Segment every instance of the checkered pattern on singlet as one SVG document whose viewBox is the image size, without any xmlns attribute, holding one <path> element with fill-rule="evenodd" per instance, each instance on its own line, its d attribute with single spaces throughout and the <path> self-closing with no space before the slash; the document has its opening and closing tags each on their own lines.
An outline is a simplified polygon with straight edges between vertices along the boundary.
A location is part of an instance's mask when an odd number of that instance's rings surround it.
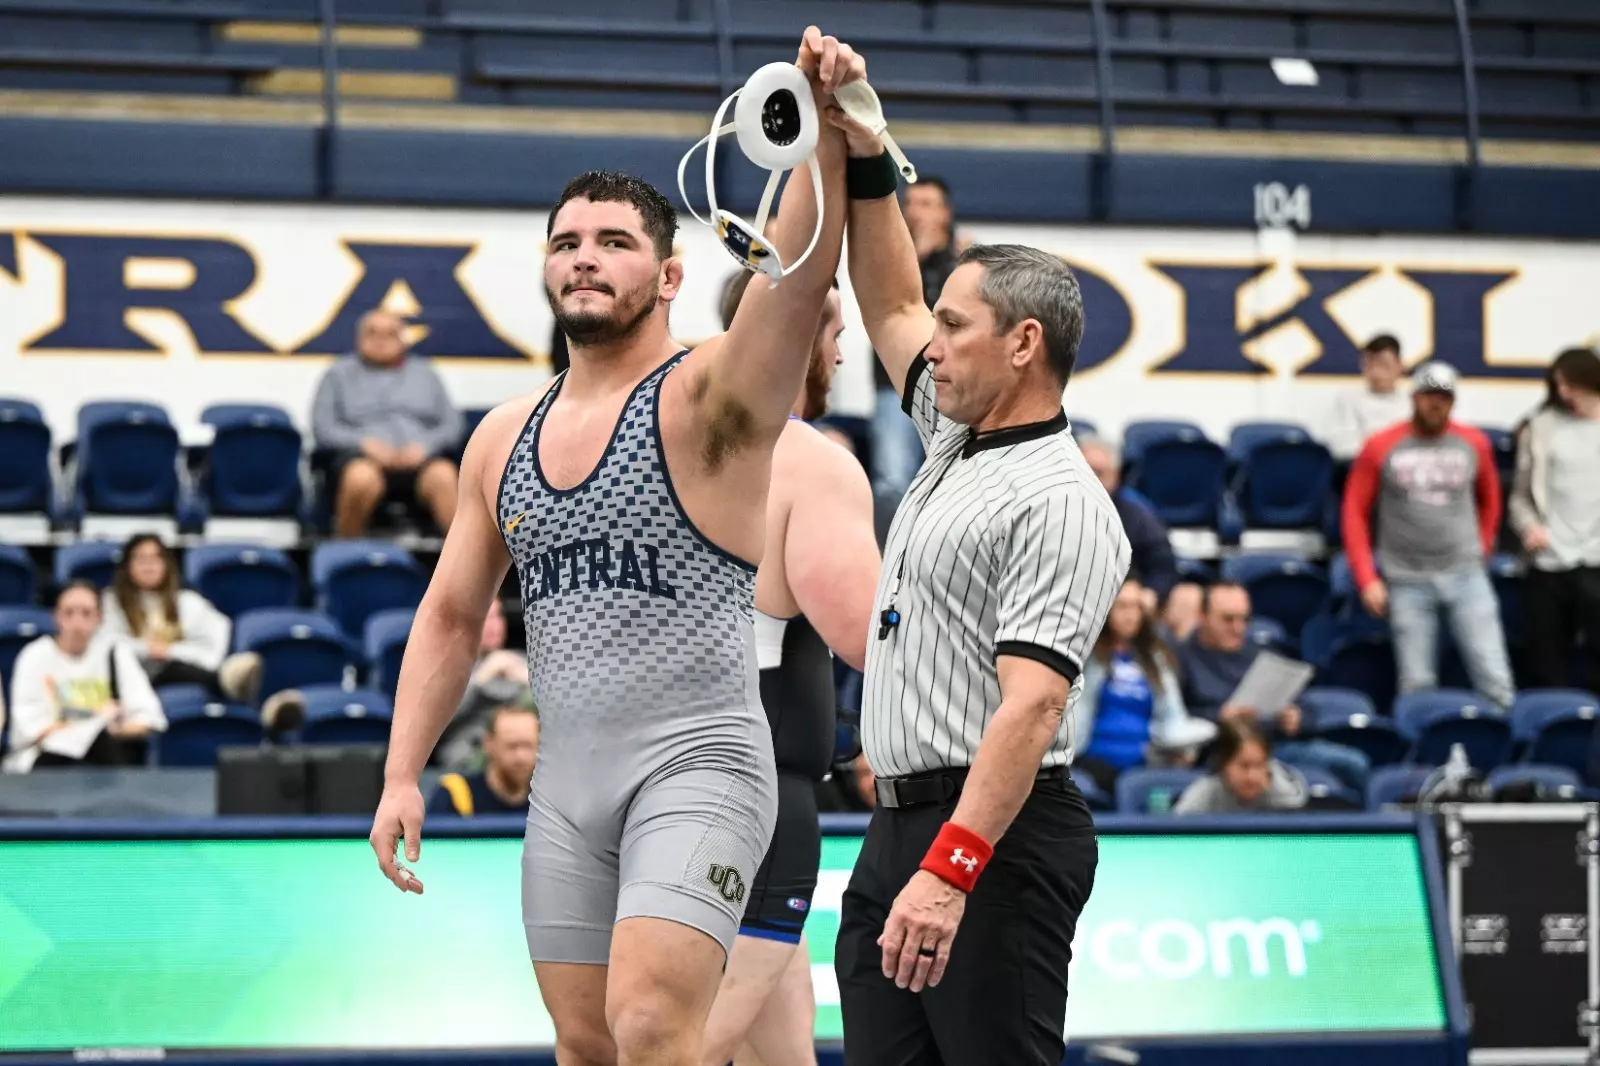
<svg viewBox="0 0 1600 1066">
<path fill-rule="evenodd" d="M 685 516 L 667 472 L 658 425 L 659 386 L 682 353 L 647 376 L 632 392 L 597 468 L 573 490 L 554 490 L 546 483 L 538 459 L 541 423 L 565 383 L 561 376 L 533 411 L 508 460 L 499 493 L 498 520 L 522 586 L 531 687 L 542 718 L 553 734 L 569 722 L 591 729 L 636 728 L 641 721 L 699 711 L 744 713 L 752 673 L 754 568 L 708 542 Z"/>
</svg>

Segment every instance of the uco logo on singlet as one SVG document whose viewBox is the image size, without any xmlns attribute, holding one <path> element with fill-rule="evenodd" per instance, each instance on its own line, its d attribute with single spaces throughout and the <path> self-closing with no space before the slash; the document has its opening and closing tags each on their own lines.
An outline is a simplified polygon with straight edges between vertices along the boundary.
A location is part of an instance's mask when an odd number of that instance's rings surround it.
<svg viewBox="0 0 1600 1066">
<path fill-rule="evenodd" d="M 745 885 L 739 872 L 733 867 L 713 864 L 709 867 L 708 879 L 718 890 L 720 894 L 727 902 L 742 903 L 745 897 Z"/>
<path fill-rule="evenodd" d="M 532 558 L 525 568 L 523 586 L 529 600 L 539 601 L 564 592 L 577 592 L 584 584 L 591 590 L 602 588 L 625 588 L 676 600 L 676 588 L 665 581 L 660 571 L 659 550 L 655 545 L 624 539 L 615 547 L 610 539 L 601 537 L 574 541 L 542 552 Z"/>
</svg>

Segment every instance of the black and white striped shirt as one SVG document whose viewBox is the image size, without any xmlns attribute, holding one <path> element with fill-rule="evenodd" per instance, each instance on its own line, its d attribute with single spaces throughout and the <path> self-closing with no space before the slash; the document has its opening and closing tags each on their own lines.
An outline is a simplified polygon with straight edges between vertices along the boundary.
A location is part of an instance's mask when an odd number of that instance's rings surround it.
<svg viewBox="0 0 1600 1066">
<path fill-rule="evenodd" d="M 1081 689 L 1080 672 L 1130 566 L 1130 549 L 1113 504 L 1080 453 L 1063 413 L 1048 421 L 977 433 L 938 414 L 929 366 L 919 355 L 909 369 L 904 403 L 928 452 L 890 526 L 873 618 L 892 608 L 901 616 L 897 626 L 875 629 L 868 643 L 862 725 L 863 747 L 875 775 L 891 777 L 971 764 L 988 722 L 1002 702 L 996 660 L 999 655 L 1027 657 L 1048 664 L 1073 682 L 1068 711 L 1042 765 L 1068 764 L 1072 757 L 1072 708 Z"/>
</svg>

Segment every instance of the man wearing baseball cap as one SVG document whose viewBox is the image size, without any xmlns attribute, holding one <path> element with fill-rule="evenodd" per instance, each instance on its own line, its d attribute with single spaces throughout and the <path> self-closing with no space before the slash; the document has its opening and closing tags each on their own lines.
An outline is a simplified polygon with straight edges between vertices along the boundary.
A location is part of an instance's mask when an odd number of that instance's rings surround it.
<svg viewBox="0 0 1600 1066">
<path fill-rule="evenodd" d="M 1441 615 L 1450 627 L 1474 688 L 1502 709 L 1510 706 L 1515 694 L 1496 596 L 1484 566 L 1498 530 L 1501 506 L 1497 476 L 1488 439 L 1476 428 L 1451 421 L 1458 376 L 1450 365 L 1434 359 L 1412 373 L 1412 419 L 1371 436 L 1355 459 L 1346 486 L 1341 517 L 1345 548 L 1364 606 L 1373 616 L 1390 618 L 1401 692 L 1436 688 L 1437 631 Z M 1375 558 L 1373 509 L 1377 504 Z"/>
</svg>

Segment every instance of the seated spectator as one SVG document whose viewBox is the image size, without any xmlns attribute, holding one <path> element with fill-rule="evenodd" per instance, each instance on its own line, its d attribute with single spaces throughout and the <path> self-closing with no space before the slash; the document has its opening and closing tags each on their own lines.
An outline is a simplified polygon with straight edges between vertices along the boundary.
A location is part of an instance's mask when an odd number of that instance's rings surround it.
<svg viewBox="0 0 1600 1066">
<path fill-rule="evenodd" d="M 1284 760 L 1323 766 L 1353 789 L 1363 790 L 1370 771 L 1370 759 L 1356 748 L 1320 740 L 1296 740 L 1302 730 L 1302 712 L 1293 704 L 1278 712 L 1271 723 L 1261 723 L 1258 709 L 1231 702 L 1233 694 L 1262 649 L 1246 639 L 1253 609 L 1247 589 L 1235 583 L 1219 582 L 1204 592 L 1200 625 L 1178 651 L 1183 698 L 1190 713 L 1220 723 L 1242 718 L 1277 736 L 1279 754 Z"/>
<path fill-rule="evenodd" d="M 476 771 L 484 765 L 482 741 L 489 727 L 489 718 L 502 706 L 532 701 L 527 662 L 523 652 L 506 649 L 507 625 L 502 603 L 497 599 L 492 601 L 480 635 L 480 656 L 470 675 L 468 684 L 454 716 L 446 728 L 434 756 L 436 764 L 458 772 Z"/>
<path fill-rule="evenodd" d="M 1369 438 L 1381 431 L 1410 418 L 1410 398 L 1400 384 L 1405 372 L 1399 342 L 1395 337 L 1386 334 L 1375 337 L 1364 346 L 1361 357 L 1362 387 L 1343 391 L 1336 400 L 1325 437 L 1329 450 L 1336 459 L 1349 460 L 1356 456 Z"/>
<path fill-rule="evenodd" d="M 457 471 L 454 459 L 464 425 L 437 372 L 425 361 L 408 355 L 400 318 L 384 311 L 370 311 L 359 320 L 356 353 L 340 358 L 327 370 L 318 387 L 313 406 L 313 430 L 318 448 L 334 451 L 328 475 L 335 492 L 335 534 L 344 538 L 363 535 L 374 509 L 385 499 L 423 506 L 441 531 L 447 530 L 456 508 Z"/>
<path fill-rule="evenodd" d="M 1530 563 L 1525 581 L 1524 600 L 1530 668 L 1528 682 L 1532 687 L 1564 687 L 1571 683 L 1569 672 L 1574 646 L 1584 645 L 1587 664 L 1584 686 L 1600 692 L 1600 354 L 1581 348 L 1562 352 L 1551 369 L 1553 401 L 1531 418 L 1519 435 L 1516 476 L 1507 511 Z"/>
<path fill-rule="evenodd" d="M 149 680 L 131 647 L 101 630 L 100 592 L 88 581 L 72 581 L 57 595 L 54 611 L 56 634 L 42 636 L 22 648 L 14 664 L 11 686 L 11 750 L 4 767 L 13 773 L 54 766 L 143 764 L 148 733 L 165 731 L 167 721 Z"/>
<path fill-rule="evenodd" d="M 1272 758 L 1270 742 L 1254 722 L 1246 719 L 1234 719 L 1223 723 L 1211 751 L 1210 762 L 1212 773 L 1186 788 L 1174 808 L 1174 814 L 1219 814 L 1301 809 L 1306 806 L 1310 794 L 1305 779 L 1294 769 Z"/>
<path fill-rule="evenodd" d="M 1349 472 L 1341 514 L 1345 551 L 1364 606 L 1372 616 L 1390 618 L 1400 691 L 1409 693 L 1437 686 L 1437 637 L 1440 620 L 1448 622 L 1474 689 L 1500 709 L 1509 709 L 1515 693 L 1497 597 L 1484 565 L 1498 534 L 1501 507 L 1500 486 L 1490 445 L 1480 429 L 1451 421 L 1458 375 L 1449 365 L 1433 360 L 1413 374 L 1412 419 L 1379 433 L 1366 443 Z"/>
<path fill-rule="evenodd" d="M 1188 721 L 1172 654 L 1157 633 L 1153 618 L 1143 609 L 1144 587 L 1132 577 L 1123 583 L 1095 646 L 1083 667 L 1083 689 L 1075 708 L 1074 768 L 1088 773 L 1103 791 L 1113 792 L 1117 776 L 1126 769 L 1149 764 L 1169 765 L 1190 760 L 1195 740 L 1183 735 Z"/>
<path fill-rule="evenodd" d="M 497 707 L 491 715 L 483 738 L 484 770 L 473 774 L 446 773 L 440 777 L 439 787 L 428 804 L 428 813 L 463 816 L 526 813 L 532 777 L 537 763 L 540 724 L 536 707 L 530 702 Z"/>
<path fill-rule="evenodd" d="M 1086 461 L 1110 496 L 1124 527 L 1131 548 L 1131 569 L 1143 578 L 1145 593 L 1144 604 L 1148 612 L 1154 613 L 1160 604 L 1165 603 L 1179 579 L 1167 528 L 1146 500 L 1120 483 L 1120 455 L 1109 443 L 1097 437 L 1086 435 L 1077 441 Z"/>
<path fill-rule="evenodd" d="M 227 654 L 231 639 L 231 620 L 196 591 L 181 588 L 178 568 L 171 552 L 155 534 L 137 534 L 126 543 L 111 586 L 102 596 L 105 634 L 124 640 L 134 649 L 153 685 L 200 684 L 217 699 L 253 705 L 258 697 L 262 670 L 261 657 L 254 653 Z"/>
</svg>

